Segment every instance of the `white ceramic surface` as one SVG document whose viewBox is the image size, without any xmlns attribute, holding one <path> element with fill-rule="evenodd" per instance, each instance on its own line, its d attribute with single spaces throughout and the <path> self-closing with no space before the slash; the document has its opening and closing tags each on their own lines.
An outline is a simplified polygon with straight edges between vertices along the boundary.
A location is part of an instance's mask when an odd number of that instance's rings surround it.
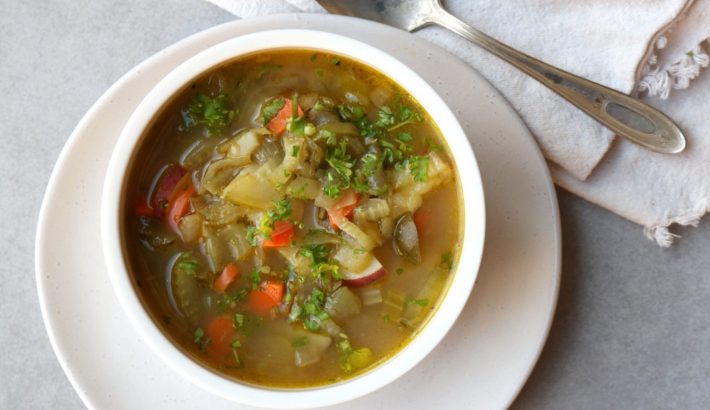
<svg viewBox="0 0 710 410">
<path fill-rule="evenodd" d="M 236 402 L 255 406 L 287 409 L 319 407 L 344 402 L 376 390 L 398 378 L 422 360 L 441 340 L 452 326 L 468 299 L 479 269 L 485 234 L 485 216 L 483 192 L 478 168 L 467 138 L 452 112 L 432 88 L 412 70 L 381 50 L 350 38 L 321 31 L 309 30 L 269 30 L 233 38 L 197 54 L 171 72 L 150 91 L 128 120 L 115 146 L 105 178 L 101 208 L 101 227 L 104 256 L 110 279 L 120 303 L 136 330 L 158 356 L 181 375 L 202 388 Z M 238 57 L 287 48 L 335 53 L 366 64 L 395 81 L 419 102 L 445 136 L 459 174 L 466 177 L 462 187 L 464 220 L 462 226 L 464 237 L 460 244 L 461 252 L 454 277 L 444 298 L 427 324 L 404 348 L 385 362 L 356 377 L 341 382 L 309 389 L 285 389 L 261 388 L 229 379 L 209 370 L 186 355 L 167 338 L 145 310 L 129 274 L 123 251 L 121 234 L 123 201 L 130 165 L 145 132 L 163 107 L 197 77 L 213 68 Z"/>
<path fill-rule="evenodd" d="M 457 407 L 502 408 L 509 405 L 530 373 L 544 343 L 555 307 L 559 281 L 560 237 L 555 194 L 543 159 L 526 129 L 506 102 L 477 74 L 451 56 L 412 35 L 372 23 L 332 16 L 284 15 L 229 23 L 197 34 L 157 54 L 126 75 L 102 97 L 79 124 L 62 153 L 51 178 L 40 217 L 36 250 L 37 278 L 41 307 L 50 338 L 61 365 L 87 406 L 102 408 L 153 408 L 161 406 L 231 408 L 235 405 L 194 387 L 180 379 L 155 358 L 128 323 L 113 296 L 99 246 L 98 205 L 106 160 L 126 119 L 150 88 L 172 68 L 202 49 L 239 34 L 275 28 L 310 28 L 341 33 L 382 48 L 407 64 L 425 78 L 454 109 L 478 154 L 486 197 L 489 232 L 483 263 L 472 297 L 450 334 L 421 364 L 395 382 L 377 392 L 340 406 L 344 408 L 393 408 L 405 401 L 409 408 Z"/>
</svg>

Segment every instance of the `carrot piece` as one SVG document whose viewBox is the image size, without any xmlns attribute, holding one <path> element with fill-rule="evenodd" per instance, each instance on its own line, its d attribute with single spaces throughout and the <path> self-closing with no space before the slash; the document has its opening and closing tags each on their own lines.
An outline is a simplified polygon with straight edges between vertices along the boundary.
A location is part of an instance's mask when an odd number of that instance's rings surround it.
<svg viewBox="0 0 710 410">
<path fill-rule="evenodd" d="M 276 221 L 274 224 L 274 228 L 271 234 L 271 239 L 264 239 L 262 242 L 262 247 L 267 248 L 274 248 L 286 246 L 290 243 L 294 235 L 294 226 L 292 222 L 288 221 Z"/>
<path fill-rule="evenodd" d="M 214 290 L 222 295 L 226 291 L 227 287 L 238 277 L 238 271 L 237 266 L 233 263 L 228 263 L 225 267 L 220 275 L 215 281 L 213 285 Z"/>
<path fill-rule="evenodd" d="M 280 304 L 284 296 L 285 286 L 283 282 L 272 280 L 264 280 L 257 289 L 251 291 L 248 296 L 247 303 L 251 311 L 262 316 L 267 316 Z"/>
<path fill-rule="evenodd" d="M 221 315 L 213 318 L 208 324 L 205 330 L 205 334 L 208 336 L 210 341 L 207 345 L 206 350 L 209 355 L 216 358 L 223 358 L 231 353 L 231 344 L 236 337 L 237 334 L 232 321 L 229 315 Z"/>
<path fill-rule="evenodd" d="M 179 229 L 178 224 L 180 220 L 190 209 L 190 199 L 195 192 L 195 188 L 188 173 L 179 183 L 168 204 L 166 217 L 169 225 L 173 230 L 174 232 L 179 233 Z"/>
<path fill-rule="evenodd" d="M 337 229 L 336 216 L 341 216 L 350 219 L 354 210 L 361 199 L 361 195 L 357 193 L 354 190 L 350 189 L 343 192 L 330 210 L 328 210 L 328 215 L 329 221 L 332 227 Z"/>
<path fill-rule="evenodd" d="M 430 223 L 431 216 L 429 212 L 421 210 L 416 211 L 413 216 L 413 220 L 417 228 L 418 232 L 422 232 L 426 230 Z"/>
<path fill-rule="evenodd" d="M 288 119 L 292 116 L 293 112 L 293 104 L 291 99 L 285 99 L 284 105 L 279 111 L 276 116 L 272 118 L 269 122 L 266 127 L 273 133 L 277 136 L 281 135 L 286 129 Z M 297 112 L 300 117 L 304 114 L 301 108 L 297 106 Z"/>
<path fill-rule="evenodd" d="M 148 201 L 147 196 L 141 195 L 137 200 L 134 206 L 134 216 L 153 217 L 155 212 L 151 205 L 150 205 Z"/>
</svg>

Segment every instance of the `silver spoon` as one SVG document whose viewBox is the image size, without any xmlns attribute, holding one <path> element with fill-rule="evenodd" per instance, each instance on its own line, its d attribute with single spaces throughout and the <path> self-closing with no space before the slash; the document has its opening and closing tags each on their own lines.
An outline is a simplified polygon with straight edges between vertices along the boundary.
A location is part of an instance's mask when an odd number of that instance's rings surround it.
<svg viewBox="0 0 710 410">
<path fill-rule="evenodd" d="M 501 58 L 540 82 L 619 135 L 654 151 L 664 153 L 678 153 L 684 150 L 686 144 L 684 135 L 677 125 L 667 116 L 658 110 L 634 98 L 599 84 L 572 74 L 543 62 L 510 47 L 468 25 L 446 11 L 439 0 L 316 0 L 331 13 L 358 17 L 380 22 L 412 32 L 432 24 L 437 24 L 454 32 Z"/>
</svg>

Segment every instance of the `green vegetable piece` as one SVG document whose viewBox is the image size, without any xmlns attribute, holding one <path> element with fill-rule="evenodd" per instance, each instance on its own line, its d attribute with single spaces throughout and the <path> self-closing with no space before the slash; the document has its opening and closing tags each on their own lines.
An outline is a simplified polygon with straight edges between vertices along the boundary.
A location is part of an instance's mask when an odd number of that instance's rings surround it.
<svg viewBox="0 0 710 410">
<path fill-rule="evenodd" d="M 188 322 L 194 325 L 198 323 L 201 310 L 200 305 L 199 280 L 197 276 L 197 271 L 199 264 L 190 252 L 184 252 L 179 255 L 172 269 L 172 276 L 171 280 L 173 297 L 180 313 L 186 318 Z"/>
<path fill-rule="evenodd" d="M 278 113 L 285 105 L 285 100 L 282 96 L 271 100 L 266 103 L 262 110 L 262 121 L 263 125 L 268 124 Z"/>
<path fill-rule="evenodd" d="M 189 104 L 182 111 L 183 126 L 188 129 L 201 125 L 206 127 L 211 135 L 215 135 L 219 134 L 228 126 L 232 123 L 236 112 L 227 108 L 227 99 L 226 95 L 222 94 L 212 98 L 202 93 L 197 93 Z"/>
<path fill-rule="evenodd" d="M 408 159 L 410 172 L 416 182 L 426 182 L 428 174 L 429 156 L 426 155 L 422 156 L 413 156 Z"/>
</svg>

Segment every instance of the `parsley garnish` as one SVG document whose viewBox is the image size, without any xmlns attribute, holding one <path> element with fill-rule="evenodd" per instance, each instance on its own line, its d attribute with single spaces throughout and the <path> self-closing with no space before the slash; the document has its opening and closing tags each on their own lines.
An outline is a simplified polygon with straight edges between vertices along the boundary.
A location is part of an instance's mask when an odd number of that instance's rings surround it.
<svg viewBox="0 0 710 410">
<path fill-rule="evenodd" d="M 212 135 L 221 133 L 233 120 L 236 112 L 227 108 L 227 99 L 226 95 L 222 94 L 212 98 L 202 93 L 197 93 L 190 102 L 187 107 L 183 108 L 182 113 L 183 124 L 186 129 L 190 129 L 199 125 L 204 125 Z"/>
<path fill-rule="evenodd" d="M 426 182 L 428 173 L 429 157 L 426 155 L 422 156 L 413 156 L 408 159 L 410 172 L 416 182 Z"/>
<path fill-rule="evenodd" d="M 311 259 L 311 266 L 312 274 L 321 281 L 325 279 L 328 273 L 331 277 L 337 280 L 342 278 L 338 265 L 333 263 L 328 263 L 328 256 L 329 252 L 324 244 L 303 245 L 299 250 L 299 254 L 300 254 Z"/>
<path fill-rule="evenodd" d="M 418 305 L 422 307 L 423 307 L 427 306 L 429 302 L 428 299 L 424 298 L 422 299 L 413 299 L 408 302 L 411 303 L 416 304 Z"/>
<path fill-rule="evenodd" d="M 451 251 L 447 251 L 441 255 L 441 259 L 440 264 L 445 267 L 451 270 L 453 266 L 453 262 L 452 255 Z"/>
<path fill-rule="evenodd" d="M 310 331 L 316 331 L 320 329 L 320 322 L 329 318 L 328 314 L 324 311 L 325 301 L 325 293 L 321 290 L 317 288 L 314 288 L 309 296 L 304 301 L 302 305 L 294 303 L 292 306 L 289 316 L 289 321 L 303 320 L 303 326 Z"/>
<path fill-rule="evenodd" d="M 377 114 L 378 118 L 375 122 L 375 126 L 382 128 L 388 128 L 396 123 L 396 119 L 394 114 L 389 106 L 382 106 L 379 110 Z"/>
<path fill-rule="evenodd" d="M 199 327 L 195 330 L 194 335 L 194 342 L 198 344 L 200 344 L 205 334 L 204 330 L 201 328 Z"/>
<path fill-rule="evenodd" d="M 178 258 L 176 265 L 177 269 L 178 269 L 186 273 L 186 274 L 194 276 L 199 266 L 199 262 L 194 258 L 191 252 L 182 252 Z"/>
<path fill-rule="evenodd" d="M 337 144 L 337 136 L 334 132 L 324 129 L 320 129 L 316 135 L 316 139 L 321 139 L 325 140 L 327 146 L 333 146 Z"/>
<path fill-rule="evenodd" d="M 278 113 L 285 105 L 285 100 L 282 96 L 271 100 L 267 103 L 265 105 L 262 111 L 262 121 L 263 125 L 268 124 Z"/>
</svg>

